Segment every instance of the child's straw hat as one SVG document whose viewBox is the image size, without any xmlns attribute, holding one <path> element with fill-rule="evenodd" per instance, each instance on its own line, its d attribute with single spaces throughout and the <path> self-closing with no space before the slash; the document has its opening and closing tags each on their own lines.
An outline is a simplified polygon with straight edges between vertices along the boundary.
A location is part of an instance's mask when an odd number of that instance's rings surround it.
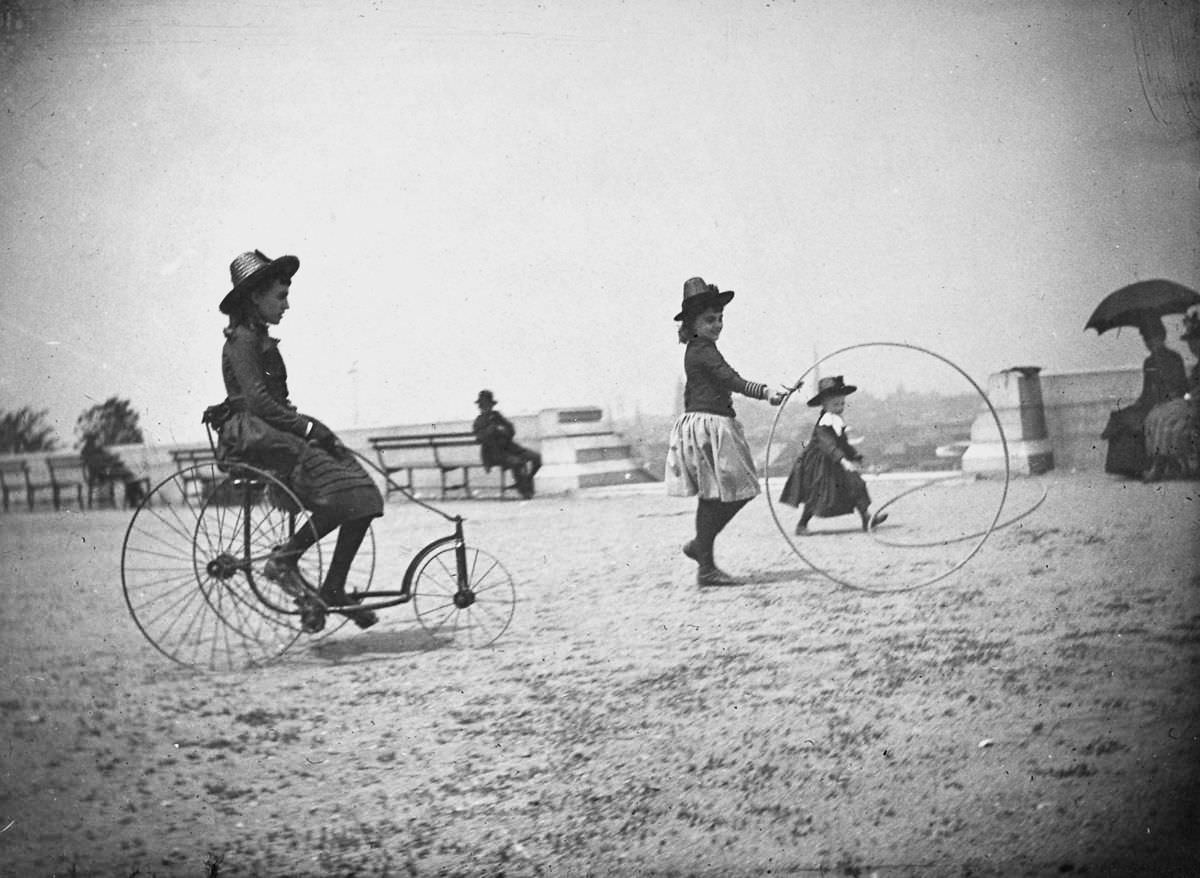
<svg viewBox="0 0 1200 878">
<path fill-rule="evenodd" d="M 681 309 L 674 319 L 681 321 L 709 307 L 723 308 L 734 296 L 734 291 L 721 292 L 716 285 L 706 283 L 701 277 L 694 277 L 685 281 Z"/>
</svg>

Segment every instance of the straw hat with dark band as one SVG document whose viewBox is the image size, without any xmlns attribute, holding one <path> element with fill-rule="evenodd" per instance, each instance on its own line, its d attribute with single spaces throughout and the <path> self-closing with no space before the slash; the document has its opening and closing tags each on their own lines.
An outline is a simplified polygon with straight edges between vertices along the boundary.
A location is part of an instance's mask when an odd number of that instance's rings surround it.
<svg viewBox="0 0 1200 878">
<path fill-rule="evenodd" d="M 219 306 L 221 313 L 230 314 L 238 297 L 248 289 L 270 277 L 279 276 L 290 278 L 296 273 L 299 267 L 299 259 L 289 254 L 272 260 L 257 250 L 243 253 L 236 257 L 230 265 L 232 288 L 223 298 Z"/>
<path fill-rule="evenodd" d="M 723 308 L 735 295 L 733 291 L 720 292 L 716 285 L 706 283 L 701 277 L 692 277 L 685 282 L 681 309 L 674 319 L 679 322 L 699 313 L 709 307 Z"/>
</svg>

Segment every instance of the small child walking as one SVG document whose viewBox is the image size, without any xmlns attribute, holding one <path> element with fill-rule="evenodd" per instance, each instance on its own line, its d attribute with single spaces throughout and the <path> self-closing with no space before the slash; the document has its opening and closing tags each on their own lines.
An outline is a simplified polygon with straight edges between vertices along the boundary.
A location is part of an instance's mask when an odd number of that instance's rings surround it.
<svg viewBox="0 0 1200 878">
<path fill-rule="evenodd" d="M 817 394 L 806 403 L 810 407 L 822 407 L 811 438 L 794 464 L 780 496 L 780 502 L 796 507 L 803 505 L 803 511 L 794 533 L 801 536 L 810 535 L 808 525 L 812 517 L 835 517 L 857 511 L 861 517 L 862 530 L 866 531 L 888 519 L 886 513 L 869 516 L 870 496 L 860 472 L 863 458 L 846 437 L 847 428 L 843 416 L 847 397 L 858 389 L 855 385 L 845 385 L 843 375 L 819 379 Z"/>
<path fill-rule="evenodd" d="M 735 295 L 697 277 L 685 281 L 681 309 L 674 319 L 679 322 L 678 340 L 687 346 L 684 357 L 685 376 L 684 411 L 672 426 L 666 464 L 666 481 L 670 496 L 698 496 L 694 538 L 682 546 L 683 554 L 698 564 L 697 583 L 701 586 L 736 585 L 737 580 L 717 567 L 714 557 L 714 539 L 745 504 L 760 493 L 757 470 L 741 424 L 736 418 L 731 399 L 734 392 L 778 406 L 789 393 L 784 389 L 771 389 L 765 384 L 746 381 L 726 361 L 715 345 L 723 329 L 723 308 Z"/>
</svg>

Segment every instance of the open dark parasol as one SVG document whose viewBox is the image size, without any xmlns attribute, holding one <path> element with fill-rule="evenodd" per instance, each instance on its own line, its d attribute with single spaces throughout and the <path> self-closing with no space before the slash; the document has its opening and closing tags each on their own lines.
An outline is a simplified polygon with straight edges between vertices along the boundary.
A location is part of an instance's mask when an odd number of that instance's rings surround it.
<svg viewBox="0 0 1200 878">
<path fill-rule="evenodd" d="M 1138 327 L 1145 317 L 1161 317 L 1168 314 L 1183 313 L 1193 306 L 1200 305 L 1200 293 L 1174 281 L 1162 279 L 1154 279 L 1134 283 L 1121 288 L 1105 297 L 1088 320 L 1085 329 L 1096 329 L 1099 335 L 1118 326 Z"/>
</svg>

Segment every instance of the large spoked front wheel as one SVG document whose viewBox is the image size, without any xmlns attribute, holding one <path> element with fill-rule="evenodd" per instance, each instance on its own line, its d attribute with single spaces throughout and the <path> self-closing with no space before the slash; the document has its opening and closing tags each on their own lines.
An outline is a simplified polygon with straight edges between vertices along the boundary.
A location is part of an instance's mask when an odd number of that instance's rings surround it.
<svg viewBox="0 0 1200 878">
<path fill-rule="evenodd" d="M 466 646 L 481 647 L 493 643 L 508 627 L 515 611 L 516 593 L 512 577 L 496 558 L 485 551 L 452 540 L 429 545 L 414 561 L 415 576 L 412 580 L 412 599 L 417 620 L 433 637 L 449 639 Z"/>
<path fill-rule="evenodd" d="M 264 470 L 240 464 L 227 465 L 224 471 L 209 463 L 180 470 L 156 486 L 133 513 L 122 547 L 121 574 L 126 602 L 136 625 L 157 650 L 181 665 L 219 670 L 232 670 L 264 664 L 282 655 L 301 634 L 295 598 L 265 576 L 263 567 L 272 550 L 287 540 L 300 525 L 301 503 L 288 487 Z M 309 583 L 321 582 L 321 547 L 315 544 L 300 560 L 301 573 Z"/>
</svg>

